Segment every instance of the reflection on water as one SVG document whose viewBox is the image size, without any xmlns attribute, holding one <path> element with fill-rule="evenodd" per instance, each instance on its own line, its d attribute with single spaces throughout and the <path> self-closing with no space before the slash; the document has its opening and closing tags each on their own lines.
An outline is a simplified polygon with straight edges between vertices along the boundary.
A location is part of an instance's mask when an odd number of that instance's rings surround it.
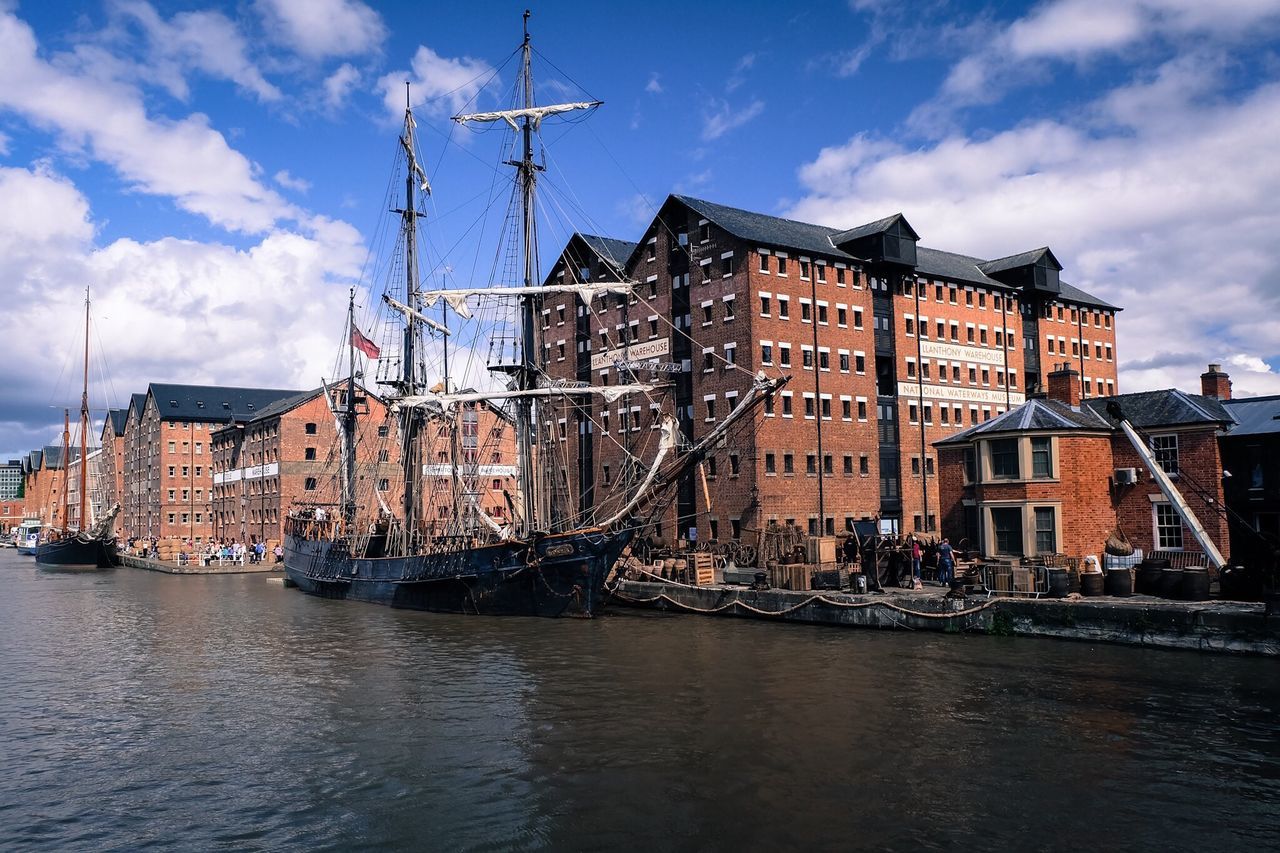
<svg viewBox="0 0 1280 853">
<path fill-rule="evenodd" d="M 840 849 L 1260 849 L 1280 838 L 1280 684 L 1275 662 L 1017 639 L 848 631 L 736 621 L 620 613 L 594 622 L 467 619 L 310 598 L 257 577 L 173 577 L 124 569 L 94 576 L 38 574 L 30 559 L 0 551 L 0 745 L 0 848 L 133 850 L 145 847 L 265 849 L 751 849 L 793 847 Z"/>
</svg>

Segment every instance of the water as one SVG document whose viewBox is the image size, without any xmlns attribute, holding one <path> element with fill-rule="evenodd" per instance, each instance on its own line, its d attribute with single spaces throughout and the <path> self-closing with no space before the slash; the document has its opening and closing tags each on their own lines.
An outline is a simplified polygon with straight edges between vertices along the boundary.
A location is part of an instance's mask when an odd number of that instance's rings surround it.
<svg viewBox="0 0 1280 853">
<path fill-rule="evenodd" d="M 177 577 L 124 569 L 96 575 L 46 575 L 12 551 L 2 551 L 0 566 L 0 849 L 103 850 L 174 849 L 641 849 L 1042 850 L 1274 850 L 1280 837 L 1280 669 L 1274 661 L 1012 639 L 841 630 L 626 612 L 591 622 L 437 616 L 313 599 L 255 576 Z"/>
</svg>

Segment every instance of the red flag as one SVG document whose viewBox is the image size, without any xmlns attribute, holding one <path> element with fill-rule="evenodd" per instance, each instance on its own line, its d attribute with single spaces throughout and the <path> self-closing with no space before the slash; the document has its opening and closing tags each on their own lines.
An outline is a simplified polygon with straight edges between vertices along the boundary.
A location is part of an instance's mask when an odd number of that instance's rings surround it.
<svg viewBox="0 0 1280 853">
<path fill-rule="evenodd" d="M 378 358 L 380 354 L 380 349 L 371 340 L 366 337 L 353 325 L 351 335 L 351 345 L 366 355 L 371 358 Z"/>
</svg>

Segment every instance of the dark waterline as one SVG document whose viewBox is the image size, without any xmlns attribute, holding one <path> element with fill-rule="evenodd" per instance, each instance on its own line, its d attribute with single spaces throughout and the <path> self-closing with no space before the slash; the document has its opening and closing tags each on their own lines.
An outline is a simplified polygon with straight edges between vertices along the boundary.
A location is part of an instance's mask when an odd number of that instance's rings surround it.
<svg viewBox="0 0 1280 853">
<path fill-rule="evenodd" d="M 1018 639 L 849 631 L 732 620 L 621 614 L 589 622 L 440 616 L 310 598 L 256 576 L 176 577 L 124 569 L 96 575 L 48 575 L 10 549 L 0 553 L 0 849 L 549 849 L 1222 850 L 1276 849 L 1280 835 L 1280 669 L 1274 661 Z"/>
</svg>

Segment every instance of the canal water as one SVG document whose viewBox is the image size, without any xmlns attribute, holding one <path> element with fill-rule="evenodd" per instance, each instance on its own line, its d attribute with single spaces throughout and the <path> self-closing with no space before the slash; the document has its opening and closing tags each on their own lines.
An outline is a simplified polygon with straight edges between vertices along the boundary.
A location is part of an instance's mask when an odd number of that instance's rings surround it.
<svg viewBox="0 0 1280 853">
<path fill-rule="evenodd" d="M 1021 639 L 862 631 L 621 612 L 592 622 L 440 616 L 310 598 L 257 576 L 177 577 L 126 569 L 91 575 L 46 574 L 9 549 L 0 560 L 0 850 L 218 849 L 247 850 L 747 849 L 915 850 L 1262 850 L 1280 844 L 1280 667 L 1273 661 Z"/>
</svg>

